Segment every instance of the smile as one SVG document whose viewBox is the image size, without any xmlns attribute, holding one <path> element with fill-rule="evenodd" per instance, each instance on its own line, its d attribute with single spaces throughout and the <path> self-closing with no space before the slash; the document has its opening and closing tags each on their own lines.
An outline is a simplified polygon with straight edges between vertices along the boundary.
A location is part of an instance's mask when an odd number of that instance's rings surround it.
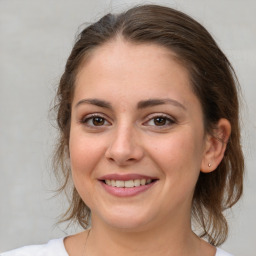
<svg viewBox="0 0 256 256">
<path fill-rule="evenodd" d="M 154 180 L 150 179 L 137 179 L 133 180 L 126 180 L 128 181 L 120 180 L 105 180 L 105 184 L 106 184 L 113 187 L 125 188 L 129 188 L 143 186 L 147 184 L 153 183 L 151 182 Z"/>
<path fill-rule="evenodd" d="M 156 177 L 151 177 L 143 175 L 135 174 L 127 174 L 123 175 L 117 174 L 108 174 L 110 175 L 106 175 L 99 178 L 100 183 L 103 187 L 105 191 L 114 196 L 121 197 L 128 197 L 135 196 L 144 192 L 145 192 L 150 189 L 156 184 L 159 179 Z"/>
</svg>

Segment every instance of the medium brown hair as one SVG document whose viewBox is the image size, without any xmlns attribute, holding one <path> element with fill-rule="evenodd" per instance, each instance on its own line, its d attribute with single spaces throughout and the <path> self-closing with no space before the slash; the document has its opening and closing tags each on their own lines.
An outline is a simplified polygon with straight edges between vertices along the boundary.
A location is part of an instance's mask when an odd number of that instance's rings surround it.
<svg viewBox="0 0 256 256">
<path fill-rule="evenodd" d="M 70 187 L 72 191 L 72 197 L 70 201 L 70 206 L 64 215 L 64 220 L 70 220 L 77 221 L 82 227 L 87 228 L 90 215 L 90 210 L 81 199 L 70 178 L 71 170 L 67 163 L 71 113 L 71 107 L 75 86 L 76 76 L 82 63 L 93 50 L 118 36 L 132 43 L 152 43 L 166 48 L 175 53 L 180 61 L 189 71 L 192 89 L 200 101 L 203 111 L 205 132 L 213 134 L 215 125 L 222 118 L 226 118 L 230 122 L 232 129 L 223 160 L 214 172 L 208 173 L 200 173 L 195 189 L 192 205 L 192 216 L 202 229 L 201 237 L 207 238 L 210 243 L 216 246 L 222 244 L 227 237 L 228 227 L 223 211 L 236 203 L 241 196 L 243 188 L 244 161 L 240 143 L 239 110 L 238 92 L 239 86 L 234 70 L 226 57 L 206 29 L 196 21 L 182 12 L 166 7 L 155 5 L 143 5 L 132 8 L 125 12 L 117 15 L 107 14 L 97 22 L 84 29 L 79 35 L 66 64 L 65 70 L 61 78 L 56 98 L 57 121 L 59 129 L 59 137 L 54 159 L 54 165 L 57 176 L 62 174 L 60 192 Z M 70 194 L 71 190 L 65 193 Z"/>
</svg>

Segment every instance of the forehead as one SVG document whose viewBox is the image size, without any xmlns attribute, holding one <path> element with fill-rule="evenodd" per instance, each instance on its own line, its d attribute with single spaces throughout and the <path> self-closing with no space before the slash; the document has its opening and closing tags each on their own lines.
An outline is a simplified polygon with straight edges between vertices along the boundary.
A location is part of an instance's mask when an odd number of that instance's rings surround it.
<svg viewBox="0 0 256 256">
<path fill-rule="evenodd" d="M 92 94 L 98 94 L 95 96 L 103 97 L 111 93 L 116 96 L 122 97 L 129 96 L 133 97 L 139 94 L 145 98 L 152 98 L 153 96 L 164 97 L 170 92 L 174 98 L 182 102 L 187 100 L 181 95 L 192 93 L 188 71 L 179 61 L 175 53 L 164 47 L 153 44 L 136 44 L 119 39 L 115 39 L 93 50 L 91 54 L 85 60 L 81 66 L 77 76 L 76 82 L 75 99 L 83 94 L 90 98 Z"/>
<path fill-rule="evenodd" d="M 181 59 L 177 54 L 166 47 L 161 46 L 154 43 L 136 43 L 128 41 L 120 37 L 114 39 L 107 42 L 100 46 L 95 48 L 86 55 L 80 66 L 80 71 L 84 68 L 93 63 L 102 67 L 102 66 L 113 68 L 113 64 L 117 64 L 118 68 L 129 67 L 127 64 L 136 63 L 140 60 L 141 70 L 147 64 L 153 65 L 155 61 L 160 62 L 165 62 L 166 65 L 168 61 L 169 62 L 174 62 L 175 60 L 177 66 L 182 69 L 186 72 L 188 72 L 184 65 L 182 65 Z"/>
</svg>

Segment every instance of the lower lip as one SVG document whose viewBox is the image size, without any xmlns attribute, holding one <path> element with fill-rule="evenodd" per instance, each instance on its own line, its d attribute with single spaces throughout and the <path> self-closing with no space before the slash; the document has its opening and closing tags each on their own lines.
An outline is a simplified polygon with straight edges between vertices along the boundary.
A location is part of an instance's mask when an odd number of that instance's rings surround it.
<svg viewBox="0 0 256 256">
<path fill-rule="evenodd" d="M 149 184 L 143 185 L 136 187 L 129 188 L 117 187 L 110 186 L 106 184 L 103 182 L 101 182 L 102 185 L 107 192 L 115 196 L 122 197 L 128 197 L 137 195 L 146 191 L 152 187 L 156 182 L 153 182 Z"/>
</svg>

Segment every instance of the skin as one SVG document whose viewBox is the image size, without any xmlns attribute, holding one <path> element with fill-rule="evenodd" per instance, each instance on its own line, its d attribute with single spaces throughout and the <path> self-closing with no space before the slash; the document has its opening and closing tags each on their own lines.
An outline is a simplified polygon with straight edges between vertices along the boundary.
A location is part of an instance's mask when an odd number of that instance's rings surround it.
<svg viewBox="0 0 256 256">
<path fill-rule="evenodd" d="M 190 213 L 193 193 L 200 171 L 211 172 L 217 167 L 224 155 L 225 144 L 204 132 L 202 107 L 198 99 L 192 91 L 187 70 L 178 63 L 174 53 L 160 46 L 149 44 L 134 45 L 119 38 L 96 49 L 81 68 L 76 81 L 76 86 L 72 106 L 70 138 L 69 147 L 73 181 L 80 196 L 92 211 L 92 229 L 86 245 L 86 255 L 191 255 L 215 255 L 216 249 L 196 236 L 191 229 Z M 157 181 L 150 189 L 135 196 L 127 197 L 118 197 L 106 192 L 99 180 L 104 174 L 138 174 L 156 177 Z M 87 235 L 86 231 L 80 234 L 66 238 L 64 244 L 70 256 L 84 255 L 84 245 Z M 221 119 L 216 130 L 224 141 L 228 138 L 231 129 L 228 120 Z M 151 99 L 170 100 L 161 104 L 138 107 L 138 103 Z M 98 106 L 91 98 L 106 102 L 105 106 Z"/>
</svg>

